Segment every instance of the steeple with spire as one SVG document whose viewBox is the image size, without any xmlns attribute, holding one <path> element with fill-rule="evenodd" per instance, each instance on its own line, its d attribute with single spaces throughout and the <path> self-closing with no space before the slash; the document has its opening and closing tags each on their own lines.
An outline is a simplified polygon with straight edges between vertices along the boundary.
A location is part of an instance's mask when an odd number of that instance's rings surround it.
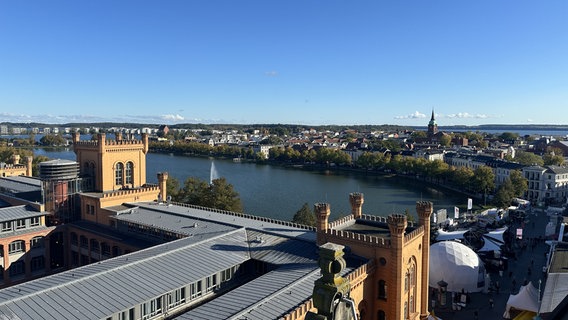
<svg viewBox="0 0 568 320">
<path fill-rule="evenodd" d="M 438 133 L 438 126 L 435 120 L 435 114 L 433 108 L 432 111 L 431 119 L 428 125 L 428 137 L 432 137 Z"/>
</svg>

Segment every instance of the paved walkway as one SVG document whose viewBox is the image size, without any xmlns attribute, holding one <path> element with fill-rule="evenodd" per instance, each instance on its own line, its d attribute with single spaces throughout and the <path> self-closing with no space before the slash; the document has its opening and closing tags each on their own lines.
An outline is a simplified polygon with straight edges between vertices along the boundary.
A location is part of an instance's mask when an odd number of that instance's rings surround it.
<svg viewBox="0 0 568 320">
<path fill-rule="evenodd" d="M 531 281 L 537 290 L 541 279 L 541 289 L 543 292 L 546 279 L 542 271 L 550 247 L 543 241 L 535 241 L 535 246 L 528 245 L 523 249 L 521 243 L 518 239 L 515 248 L 517 259 L 510 258 L 508 268 L 501 277 L 498 273 L 491 273 L 490 276 L 493 283 L 499 282 L 499 292 L 481 293 L 474 293 L 470 294 L 470 301 L 464 309 L 452 311 L 451 303 L 445 307 L 437 305 L 434 309 L 435 315 L 444 320 L 459 319 L 480 319 L 484 320 L 501 319 L 504 313 L 509 295 L 518 293 L 519 288 L 526 281 Z M 544 239 L 545 228 L 550 218 L 545 213 L 539 209 L 534 209 L 533 214 L 529 214 L 524 225 L 514 224 L 508 228 L 515 230 L 520 227 L 523 228 L 523 240 L 540 238 Z M 494 301 L 494 306 L 490 307 L 490 299 Z M 475 314 L 477 311 L 477 318 Z"/>
</svg>

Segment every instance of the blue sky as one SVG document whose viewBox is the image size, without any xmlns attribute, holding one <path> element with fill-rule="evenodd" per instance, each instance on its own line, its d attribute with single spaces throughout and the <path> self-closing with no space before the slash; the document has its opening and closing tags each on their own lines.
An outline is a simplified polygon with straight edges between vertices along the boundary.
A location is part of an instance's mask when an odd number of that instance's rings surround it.
<svg viewBox="0 0 568 320">
<path fill-rule="evenodd" d="M 0 121 L 38 121 L 52 123 L 104 121 L 155 123 L 216 123 L 369 124 L 426 125 L 434 108 L 439 125 L 516 124 L 568 124 L 568 1 L 563 0 L 383 1 L 286 0 L 274 1 L 209 0 L 205 1 L 104 1 L 29 1 L 5 0 L 0 2 Z"/>
</svg>

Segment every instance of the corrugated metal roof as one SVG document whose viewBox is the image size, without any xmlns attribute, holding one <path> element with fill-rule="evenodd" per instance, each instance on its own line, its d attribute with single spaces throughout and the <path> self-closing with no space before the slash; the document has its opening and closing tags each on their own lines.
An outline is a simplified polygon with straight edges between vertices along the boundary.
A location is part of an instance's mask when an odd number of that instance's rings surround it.
<svg viewBox="0 0 568 320">
<path fill-rule="evenodd" d="M 6 189 L 16 193 L 22 192 L 26 192 L 41 191 L 41 180 L 33 178 L 21 176 L 13 176 L 11 177 L 4 177 L 0 178 L 0 188 Z"/>
<path fill-rule="evenodd" d="M 2 232 L 0 234 L 0 239 L 5 238 L 12 237 L 16 237 L 22 235 L 26 235 L 32 232 L 52 230 L 55 230 L 56 227 L 54 226 L 49 227 L 40 225 L 35 227 L 27 228 L 22 229 L 14 231 Z"/>
<path fill-rule="evenodd" d="M 140 225 L 151 226 L 162 229 L 189 236 L 205 236 L 209 237 L 225 233 L 236 229 L 238 227 L 210 220 L 201 219 L 190 216 L 186 214 L 182 215 L 165 211 L 153 210 L 156 206 L 149 207 L 133 207 L 127 210 L 122 210 L 123 213 L 118 215 L 114 218 L 119 221 L 136 223 Z"/>
<path fill-rule="evenodd" d="M 250 319 L 275 319 L 294 306 L 309 298 L 313 289 L 314 282 L 319 276 L 318 265 L 314 262 L 309 264 L 294 264 L 286 265 L 259 277 L 219 297 L 175 318 L 182 320 L 194 320 L 241 319 L 245 318 Z M 268 318 L 261 314 L 269 314 Z"/>
<path fill-rule="evenodd" d="M 10 221 L 15 220 L 28 218 L 33 217 L 46 215 L 46 212 L 40 212 L 29 206 L 23 205 L 18 206 L 13 206 L 4 208 L 0 208 L 0 222 Z"/>
<path fill-rule="evenodd" d="M 191 238 L 185 238 L 86 266 L 0 290 L 0 316 L 10 317 L 16 315 L 21 319 L 100 319 L 162 295 L 250 259 L 245 229 L 239 229 L 195 244 Z M 217 250 L 213 245 L 222 246 L 243 247 L 243 250 Z M 199 261 L 199 268 L 187 268 L 194 261 Z"/>
<path fill-rule="evenodd" d="M 295 263 L 282 265 L 275 270 L 267 273 L 217 298 L 176 317 L 177 320 L 201 320 L 242 319 L 257 320 L 278 319 L 294 309 L 301 304 L 310 299 L 313 292 L 314 282 L 322 276 L 316 262 L 311 263 Z M 342 276 L 346 276 L 362 264 L 364 260 L 354 259 L 346 259 L 347 267 L 342 271 Z"/>
<path fill-rule="evenodd" d="M 244 227 L 248 229 L 252 229 L 287 237 L 303 239 L 304 240 L 315 242 L 316 236 L 313 230 L 299 228 L 298 226 L 288 222 L 272 220 L 262 217 L 243 216 L 236 213 L 229 213 L 207 208 L 198 208 L 175 205 L 157 204 L 153 202 L 147 203 L 140 202 L 131 204 L 140 208 L 140 210 L 146 209 L 156 212 L 163 212 L 177 215 L 181 218 L 186 217 L 193 219 L 207 220 L 237 227 Z M 152 221 L 146 221 L 149 223 Z"/>
</svg>

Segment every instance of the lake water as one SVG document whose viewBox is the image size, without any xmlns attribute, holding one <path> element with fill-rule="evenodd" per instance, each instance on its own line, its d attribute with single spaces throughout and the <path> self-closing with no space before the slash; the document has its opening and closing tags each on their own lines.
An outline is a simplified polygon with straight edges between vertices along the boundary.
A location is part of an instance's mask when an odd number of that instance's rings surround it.
<svg viewBox="0 0 568 320">
<path fill-rule="evenodd" d="M 236 163 L 230 160 L 216 160 L 205 158 L 149 153 L 147 157 L 147 182 L 157 183 L 157 172 L 166 171 L 182 183 L 188 177 L 196 177 L 209 182 L 213 166 L 214 175 L 225 178 L 240 195 L 245 213 L 285 220 L 290 220 L 306 201 L 313 209 L 313 203 L 326 202 L 331 204 L 332 220 L 351 212 L 348 197 L 350 192 L 363 192 L 365 199 L 362 213 L 385 216 L 392 213 L 403 213 L 407 210 L 414 215 L 416 201 L 422 200 L 433 201 L 435 210 L 446 209 L 451 213 L 455 205 L 465 205 L 468 199 L 464 196 L 421 185 L 414 181 L 399 178 L 322 170 L 314 171 L 248 163 Z M 34 149 L 35 155 L 44 155 L 53 159 L 61 159 L 76 160 L 74 152 L 70 149 Z"/>
</svg>

